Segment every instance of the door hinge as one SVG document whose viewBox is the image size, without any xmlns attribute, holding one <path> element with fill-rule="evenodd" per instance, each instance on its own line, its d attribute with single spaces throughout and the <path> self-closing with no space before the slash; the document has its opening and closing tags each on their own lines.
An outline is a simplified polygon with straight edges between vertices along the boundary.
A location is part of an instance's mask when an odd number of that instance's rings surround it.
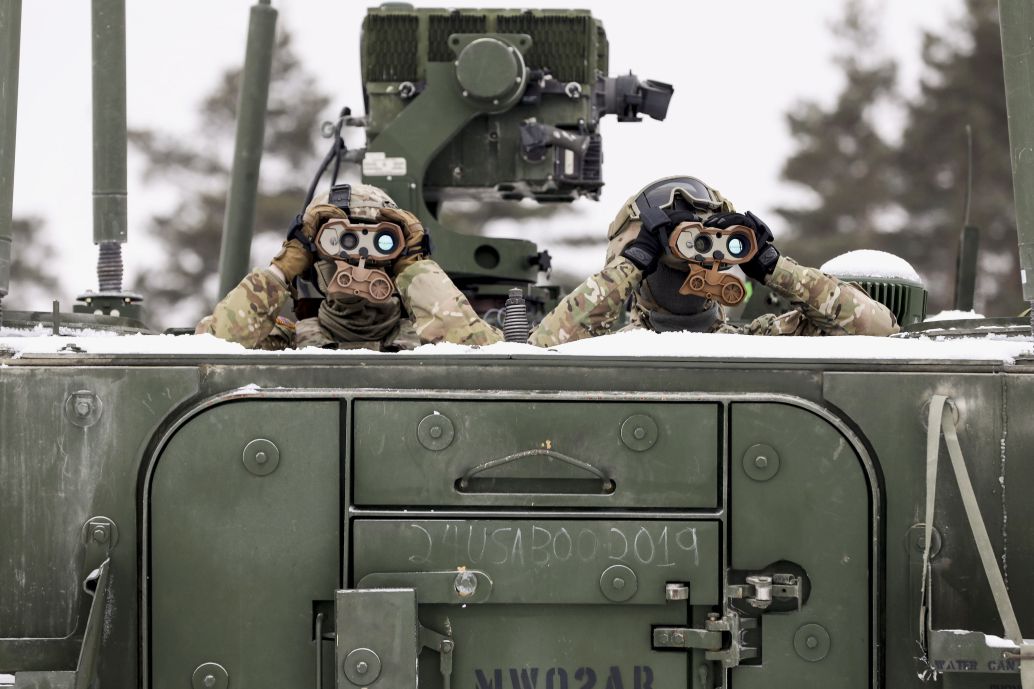
<svg viewBox="0 0 1034 689">
<path fill-rule="evenodd" d="M 746 645 L 744 635 L 747 630 L 756 628 L 757 624 L 755 619 L 742 617 L 732 611 L 722 618 L 715 613 L 710 614 L 702 629 L 685 627 L 657 627 L 653 629 L 653 649 L 699 649 L 705 651 L 705 660 L 720 662 L 726 667 L 735 667 L 743 660 L 757 657 L 758 648 Z"/>
</svg>

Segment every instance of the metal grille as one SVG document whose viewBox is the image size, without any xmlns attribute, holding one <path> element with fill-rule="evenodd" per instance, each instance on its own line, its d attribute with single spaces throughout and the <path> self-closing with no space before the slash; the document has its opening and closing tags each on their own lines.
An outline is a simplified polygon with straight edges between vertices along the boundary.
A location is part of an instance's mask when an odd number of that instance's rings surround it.
<svg viewBox="0 0 1034 689">
<path fill-rule="evenodd" d="M 448 46 L 448 38 L 451 34 L 482 33 L 486 32 L 486 16 L 482 14 L 468 14 L 453 12 L 446 15 L 430 15 L 428 31 L 429 32 L 428 61 L 433 62 L 454 61 L 455 53 Z"/>
<path fill-rule="evenodd" d="M 597 69 L 600 74 L 607 75 L 609 72 L 609 42 L 606 36 L 605 30 L 601 22 L 596 22 L 597 48 Z"/>
<path fill-rule="evenodd" d="M 364 80 L 368 82 L 392 82 L 408 80 L 412 81 L 418 78 L 417 34 L 419 21 L 417 16 L 411 14 L 392 13 L 388 14 L 368 14 L 363 24 Z"/>
<path fill-rule="evenodd" d="M 586 63 L 585 56 L 593 54 L 588 43 L 595 34 L 596 29 L 590 16 L 558 16 L 550 15 L 540 16 L 529 13 L 511 15 L 500 15 L 497 21 L 497 30 L 501 33 L 523 33 L 532 36 L 533 45 L 524 58 L 530 68 L 548 68 L 557 80 L 590 83 L 595 79 L 595 65 Z"/>
<path fill-rule="evenodd" d="M 888 307 L 894 314 L 899 324 L 906 325 L 922 320 L 925 315 L 927 294 L 925 289 L 916 286 L 878 281 L 856 281 L 860 286 L 875 300 Z"/>
</svg>

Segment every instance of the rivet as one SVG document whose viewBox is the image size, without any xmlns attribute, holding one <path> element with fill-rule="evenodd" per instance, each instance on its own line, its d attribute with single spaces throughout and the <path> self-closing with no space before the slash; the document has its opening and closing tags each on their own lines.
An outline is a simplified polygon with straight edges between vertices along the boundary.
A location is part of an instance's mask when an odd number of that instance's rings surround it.
<svg viewBox="0 0 1034 689">
<path fill-rule="evenodd" d="M 215 687 L 216 679 L 214 675 L 208 674 L 203 678 L 203 683 L 205 687 Z"/>
<path fill-rule="evenodd" d="M 759 468 L 766 468 L 768 465 L 768 458 L 763 455 L 758 455 L 754 461 L 755 466 Z"/>
<path fill-rule="evenodd" d="M 429 435 L 433 438 L 437 439 L 441 437 L 443 433 L 442 427 L 438 426 L 434 426 L 429 429 Z"/>
<path fill-rule="evenodd" d="M 615 589 L 620 590 L 624 588 L 626 584 L 625 580 L 619 577 L 613 580 L 612 584 Z"/>
<path fill-rule="evenodd" d="M 662 644 L 666 644 L 670 641 L 670 637 L 668 633 L 666 632 L 661 632 L 659 635 L 659 639 Z"/>
<path fill-rule="evenodd" d="M 268 458 L 265 452 L 260 451 L 255 453 L 255 461 L 259 464 L 264 464 L 267 462 Z"/>
<path fill-rule="evenodd" d="M 365 661 L 359 661 L 356 665 L 356 671 L 360 674 L 366 674 L 369 668 L 368 665 Z"/>
<path fill-rule="evenodd" d="M 816 648 L 819 644 L 818 639 L 814 636 L 808 636 L 806 640 L 806 644 L 808 648 L 812 649 Z"/>
<path fill-rule="evenodd" d="M 76 414 L 82 417 L 88 416 L 91 410 L 91 405 L 89 401 L 84 399 L 81 399 L 75 402 L 75 410 Z"/>
<path fill-rule="evenodd" d="M 99 526 L 94 529 L 92 534 L 94 541 L 102 544 L 108 542 L 108 530 L 100 526 Z"/>
<path fill-rule="evenodd" d="M 672 641 L 676 644 L 682 644 L 684 641 L 684 635 L 679 632 L 675 632 L 672 637 Z"/>
</svg>

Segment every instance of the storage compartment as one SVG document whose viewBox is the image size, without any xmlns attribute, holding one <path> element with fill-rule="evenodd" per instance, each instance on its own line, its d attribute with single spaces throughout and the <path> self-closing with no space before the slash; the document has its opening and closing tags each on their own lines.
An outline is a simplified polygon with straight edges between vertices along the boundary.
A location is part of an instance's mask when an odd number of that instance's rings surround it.
<svg viewBox="0 0 1034 689">
<path fill-rule="evenodd" d="M 420 625 L 439 634 L 448 634 L 455 644 L 449 666 L 451 686 L 467 689 L 596 688 L 644 689 L 691 686 L 686 653 L 653 650 L 650 637 L 655 626 L 684 626 L 702 618 L 719 600 L 719 523 L 706 521 L 590 520 L 362 520 L 353 522 L 352 582 L 355 589 L 376 589 L 389 596 L 399 589 L 414 589 Z M 348 641 L 339 651 L 377 646 L 372 631 L 385 611 L 367 610 L 365 615 L 349 614 Z M 443 687 L 443 672 L 439 654 L 426 647 L 419 655 L 420 687 Z M 455 578 L 466 575 L 479 582 L 467 592 L 469 603 L 444 604 Z M 666 584 L 688 585 L 688 598 L 666 600 Z M 445 575 L 449 587 L 439 586 Z"/>
<path fill-rule="evenodd" d="M 356 505 L 459 506 L 504 506 L 559 505 L 648 508 L 712 508 L 717 506 L 720 423 L 720 407 L 714 403 L 685 403 L 523 400 L 519 401 L 389 400 L 357 400 L 353 406 L 354 497 Z"/>
</svg>

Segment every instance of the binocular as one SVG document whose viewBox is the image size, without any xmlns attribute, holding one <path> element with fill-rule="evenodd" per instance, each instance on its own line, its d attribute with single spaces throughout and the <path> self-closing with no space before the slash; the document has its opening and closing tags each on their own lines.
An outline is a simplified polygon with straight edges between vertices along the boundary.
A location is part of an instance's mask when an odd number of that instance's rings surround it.
<svg viewBox="0 0 1034 689">
<path fill-rule="evenodd" d="M 385 302 L 395 293 L 394 283 L 389 275 L 377 266 L 386 265 L 402 254 L 405 248 L 404 237 L 401 228 L 390 222 L 367 223 L 354 223 L 347 219 L 334 219 L 325 223 L 317 233 L 315 241 L 317 252 L 321 257 L 336 262 L 336 271 L 327 286 L 327 298 L 334 298 L 346 295 L 358 296 L 373 302 Z"/>
<path fill-rule="evenodd" d="M 726 306 L 735 306 L 742 302 L 746 295 L 744 283 L 737 275 L 726 272 L 729 267 L 747 262 L 757 254 L 758 248 L 754 232 L 746 226 L 738 225 L 723 229 L 705 226 L 700 222 L 680 222 L 669 236 L 669 248 L 673 256 L 688 263 L 690 267 L 689 275 L 678 291 L 683 295 L 696 295 L 713 299 Z"/>
</svg>

